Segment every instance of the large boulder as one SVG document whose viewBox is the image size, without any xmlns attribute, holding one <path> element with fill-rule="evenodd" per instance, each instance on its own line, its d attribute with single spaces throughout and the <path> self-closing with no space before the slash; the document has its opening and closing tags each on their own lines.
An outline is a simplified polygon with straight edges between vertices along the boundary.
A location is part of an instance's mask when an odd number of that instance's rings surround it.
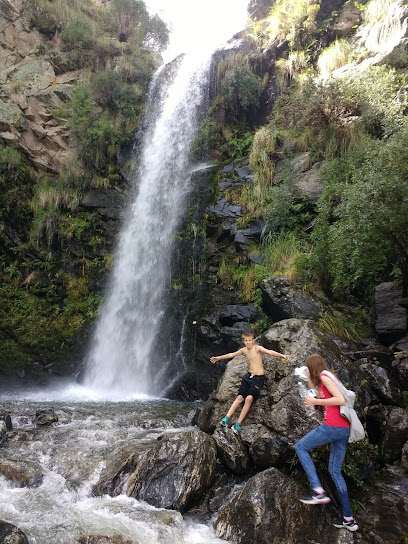
<svg viewBox="0 0 408 544">
<path fill-rule="evenodd" d="M 9 459 L 2 457 L 0 460 L 0 474 L 15 485 L 17 487 L 37 487 L 41 485 L 43 481 L 43 472 L 41 466 L 35 463 L 28 461 Z"/>
<path fill-rule="evenodd" d="M 189 431 L 164 438 L 155 449 L 145 452 L 140 458 L 135 471 L 129 479 L 127 493 L 139 500 L 143 500 L 156 507 L 185 511 L 193 502 L 197 500 L 208 490 L 212 483 L 215 470 L 217 453 L 215 441 L 211 437 L 200 431 Z"/>
<path fill-rule="evenodd" d="M 35 423 L 40 426 L 48 426 L 55 422 L 58 422 L 58 417 L 54 410 L 51 408 L 46 408 L 44 409 L 40 409 L 36 411 L 35 418 Z"/>
<path fill-rule="evenodd" d="M 403 286 L 396 282 L 384 282 L 376 287 L 375 292 L 375 312 L 376 316 L 375 325 L 375 329 L 381 342 L 388 345 L 401 338 L 407 331 L 407 310 L 403 296 Z"/>
<path fill-rule="evenodd" d="M 400 468 L 389 466 L 372 476 L 371 481 L 367 482 L 358 499 L 365 506 L 358 512 L 358 522 L 362 529 L 363 537 L 362 542 L 369 544 L 402 544 L 408 533 L 408 476 Z"/>
<path fill-rule="evenodd" d="M 330 507 L 311 508 L 301 503 L 296 499 L 306 491 L 301 486 L 276 468 L 270 468 L 254 476 L 222 507 L 215 520 L 215 527 L 217 536 L 235 543 L 246 544 L 291 544 L 303 542 L 330 542 L 331 544 L 352 543 L 353 539 L 350 534 L 346 535 L 331 526 L 329 517 Z"/>
<path fill-rule="evenodd" d="M 218 453 L 224 465 L 233 472 L 239 474 L 243 474 L 247 473 L 250 465 L 250 460 L 247 447 L 245 445 L 242 440 L 235 435 L 232 430 L 228 429 L 228 430 L 222 428 L 215 431 L 213 437 L 216 443 Z"/>
<path fill-rule="evenodd" d="M 135 470 L 140 456 L 140 452 L 130 451 L 135 448 L 132 446 L 125 446 L 113 452 L 105 461 L 105 466 L 100 475 L 97 483 L 93 486 L 92 494 L 96 496 L 101 496 L 105 494 L 112 496 L 116 496 L 122 493 L 129 475 Z"/>
<path fill-rule="evenodd" d="M 17 527 L 11 524 L 4 521 L 0 520 L 0 540 L 1 544 L 30 544 L 25 534 Z"/>
<path fill-rule="evenodd" d="M 379 452 L 384 463 L 393 463 L 401 458 L 403 446 L 408 439 L 408 411 L 402 408 L 398 407 L 377 405 L 370 407 L 367 413 L 367 432 L 371 442 L 379 445 Z"/>
<path fill-rule="evenodd" d="M 322 304 L 309 295 L 307 295 L 301 290 L 291 285 L 285 276 L 276 276 L 266 280 L 262 281 L 260 286 L 264 311 L 276 322 L 283 319 L 294 318 L 317 319 L 322 315 L 324 308 Z"/>
<path fill-rule="evenodd" d="M 402 401 L 402 395 L 394 378 L 390 375 L 386 369 L 377 364 L 366 362 L 362 362 L 359 367 L 359 370 L 365 375 L 368 384 L 379 400 L 380 404 L 394 404 L 399 405 Z"/>
</svg>

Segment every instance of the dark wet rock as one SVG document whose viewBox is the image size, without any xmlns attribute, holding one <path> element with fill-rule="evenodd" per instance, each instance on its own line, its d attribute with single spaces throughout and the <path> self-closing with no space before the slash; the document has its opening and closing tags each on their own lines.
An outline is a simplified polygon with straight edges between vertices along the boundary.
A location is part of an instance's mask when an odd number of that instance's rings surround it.
<svg viewBox="0 0 408 544">
<path fill-rule="evenodd" d="M 396 282 L 384 282 L 376 287 L 375 292 L 375 312 L 376 316 L 375 325 L 375 329 L 380 340 L 383 344 L 389 345 L 403 337 L 407 330 L 407 308 L 400 304 L 404 302 L 402 285 Z"/>
<path fill-rule="evenodd" d="M 392 463 L 401 459 L 402 449 L 408 438 L 408 411 L 402 408 L 389 406 L 378 405 L 370 407 L 367 413 L 367 423 L 366 428 L 370 441 L 379 446 L 379 453 L 384 463 Z"/>
<path fill-rule="evenodd" d="M 258 220 L 248 227 L 244 229 L 236 229 L 233 240 L 235 245 L 241 250 L 244 251 L 248 250 L 251 242 L 260 240 L 265 224 L 264 220 Z"/>
<path fill-rule="evenodd" d="M 201 431 L 189 431 L 164 438 L 155 448 L 144 453 L 140 458 L 136 469 L 129 479 L 127 494 L 139 500 L 143 500 L 156 507 L 174 509 L 184 511 L 195 501 L 199 499 L 209 488 L 213 480 L 216 463 L 216 445 L 213 439 Z"/>
<path fill-rule="evenodd" d="M 113 189 L 109 189 L 99 190 L 93 189 L 85 193 L 81 201 L 81 205 L 86 208 L 115 208 L 123 206 L 124 193 L 120 191 Z"/>
<path fill-rule="evenodd" d="M 404 337 L 397 341 L 392 347 L 394 352 L 408 352 L 408 336 L 404 336 Z"/>
<path fill-rule="evenodd" d="M 368 360 L 373 363 L 378 363 L 389 370 L 390 369 L 395 356 L 392 350 L 386 347 L 374 342 L 370 345 L 365 347 L 364 349 L 352 352 L 346 354 L 349 358 L 356 361 L 363 358 Z"/>
<path fill-rule="evenodd" d="M 235 435 L 231 429 L 226 429 L 220 428 L 214 432 L 213 437 L 216 443 L 218 453 L 225 466 L 235 473 L 240 474 L 246 473 L 249 469 L 250 461 L 247 448 L 241 439 Z"/>
<path fill-rule="evenodd" d="M 52 409 L 41 409 L 36 411 L 35 418 L 35 424 L 43 426 L 50 425 L 55 422 L 58 422 L 58 418 L 54 410 Z"/>
<path fill-rule="evenodd" d="M 372 476 L 371 480 L 365 484 L 365 489 L 360 494 L 359 499 L 364 506 L 358 513 L 358 522 L 362 530 L 364 541 L 370 544 L 401 544 L 408 533 L 408 476 L 400 468 L 388 466 Z"/>
<path fill-rule="evenodd" d="M 401 463 L 401 468 L 404 469 L 408 474 L 408 440 L 404 445 L 402 450 Z"/>
<path fill-rule="evenodd" d="M 275 322 L 283 319 L 294 318 L 318 319 L 322 315 L 324 308 L 322 304 L 314 299 L 309 295 L 304 294 L 302 290 L 291 286 L 289 282 L 285 276 L 277 276 L 261 282 L 261 291 L 264 310 Z"/>
<path fill-rule="evenodd" d="M 43 482 L 43 474 L 41 466 L 31 462 L 25 461 L 19 461 L 11 459 L 1 458 L 0 461 L 0 474 L 15 485 L 19 487 L 38 487 Z"/>
<path fill-rule="evenodd" d="M 408 391 L 408 353 L 404 352 L 397 354 L 392 364 L 392 371 L 391 369 L 392 374 L 400 385 L 403 391 Z"/>
<path fill-rule="evenodd" d="M 234 169 L 232 165 L 228 165 L 223 168 L 222 173 L 228 174 L 232 173 Z"/>
<path fill-rule="evenodd" d="M 240 180 L 246 180 L 251 177 L 251 172 L 249 168 L 245 163 L 243 166 L 234 168 L 234 171 L 237 175 Z"/>
<path fill-rule="evenodd" d="M 25 534 L 17 527 L 11 524 L 4 521 L 0 520 L 0 540 L 1 544 L 30 544 Z"/>
<path fill-rule="evenodd" d="M 255 321 L 259 316 L 257 309 L 253 305 L 249 304 L 240 304 L 236 305 L 228 305 L 220 309 L 213 317 L 214 319 L 218 319 L 222 326 L 232 326 L 236 323 L 241 322 L 246 322 Z"/>
<path fill-rule="evenodd" d="M 6 412 L 0 412 L 0 421 L 4 421 L 7 431 L 12 431 L 12 421 L 10 413 Z"/>
<path fill-rule="evenodd" d="M 367 362 L 360 365 L 359 369 L 365 376 L 368 382 L 368 384 L 374 392 L 379 400 L 381 404 L 394 404 L 399 405 L 402 401 L 402 395 L 394 379 L 389 374 L 386 369 L 376 364 Z"/>
<path fill-rule="evenodd" d="M 220 216 L 231 217 L 237 218 L 243 216 L 244 212 L 242 208 L 238 205 L 232 204 L 225 199 L 221 197 L 217 201 L 216 203 L 208 207 L 208 211 Z"/>
<path fill-rule="evenodd" d="M 105 494 L 112 496 L 117 496 L 124 492 L 129 475 L 135 470 L 139 457 L 142 453 L 131 451 L 135 448 L 131 446 L 127 446 L 114 451 L 105 461 L 105 467 L 102 471 L 99 478 L 92 491 L 92 494 L 96 496 L 101 496 Z"/>
<path fill-rule="evenodd" d="M 297 497 L 305 492 L 301 486 L 275 468 L 270 468 L 252 477 L 221 509 L 215 520 L 216 536 L 236 543 L 249 544 L 290 544 L 308 542 L 322 542 L 339 543 L 340 532 L 331 526 L 329 514 L 331 508 L 323 507 L 316 509 L 298 502 Z M 341 542 L 354 542 L 350 539 Z"/>
</svg>

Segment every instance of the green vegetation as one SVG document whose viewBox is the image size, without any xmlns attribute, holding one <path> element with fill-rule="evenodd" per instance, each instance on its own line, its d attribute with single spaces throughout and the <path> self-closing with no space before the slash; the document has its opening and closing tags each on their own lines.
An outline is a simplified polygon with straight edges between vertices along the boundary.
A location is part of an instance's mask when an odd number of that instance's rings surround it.
<svg viewBox="0 0 408 544">
<path fill-rule="evenodd" d="M 86 336 L 86 325 L 94 318 L 101 296 L 101 281 L 112 262 L 111 244 L 115 229 L 98 214 L 81 205 L 85 193 L 91 189 L 107 190 L 123 183 L 117 159 L 120 146 L 131 142 L 143 111 L 148 87 L 157 62 L 157 53 L 168 41 L 168 30 L 160 19 L 150 16 L 142 0 L 112 0 L 101 9 L 93 0 L 33 0 L 27 7 L 26 13 L 31 25 L 43 35 L 44 40 L 34 51 L 35 55 L 51 63 L 58 78 L 67 72 L 73 71 L 75 75 L 73 92 L 64 96 L 50 112 L 58 123 L 69 129 L 70 158 L 64 167 L 47 172 L 34 165 L 14 147 L 0 143 L 0 360 L 3 370 L 12 370 L 17 363 L 28 368 L 33 360 L 57 362 L 71 352 L 79 336 Z M 19 87 L 15 85 L 10 88 L 15 94 Z"/>
</svg>

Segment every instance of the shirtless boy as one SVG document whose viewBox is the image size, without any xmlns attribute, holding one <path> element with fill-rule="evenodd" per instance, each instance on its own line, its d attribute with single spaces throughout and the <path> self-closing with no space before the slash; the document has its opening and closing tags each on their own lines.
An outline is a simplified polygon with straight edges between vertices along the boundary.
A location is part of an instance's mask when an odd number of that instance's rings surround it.
<svg viewBox="0 0 408 544">
<path fill-rule="evenodd" d="M 222 359 L 230 359 L 240 355 L 245 355 L 248 360 L 248 366 L 249 372 L 243 376 L 240 388 L 239 387 L 238 395 L 232 404 L 226 415 L 221 421 L 221 425 L 227 428 L 231 417 L 244 400 L 245 402 L 237 421 L 233 426 L 233 430 L 235 434 L 240 435 L 241 429 L 241 424 L 246 416 L 254 400 L 258 398 L 265 381 L 265 373 L 262 360 L 262 354 L 267 354 L 273 356 L 280 357 L 286 361 L 289 361 L 289 356 L 265 348 L 254 343 L 255 339 L 252 331 L 244 331 L 242 335 L 242 339 L 245 346 L 238 351 L 219 356 L 214 356 L 209 359 L 212 364 Z"/>
</svg>

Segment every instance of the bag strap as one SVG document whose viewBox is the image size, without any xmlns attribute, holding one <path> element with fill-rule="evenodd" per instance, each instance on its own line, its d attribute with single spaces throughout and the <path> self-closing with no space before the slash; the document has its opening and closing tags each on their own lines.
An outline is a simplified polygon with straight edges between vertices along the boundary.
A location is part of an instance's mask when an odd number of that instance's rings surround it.
<svg viewBox="0 0 408 544">
<path fill-rule="evenodd" d="M 337 386 L 340 390 L 344 397 L 347 390 L 340 380 L 332 373 L 329 371 L 325 370 L 321 373 L 324 374 L 325 374 L 332 379 L 332 380 Z"/>
</svg>

